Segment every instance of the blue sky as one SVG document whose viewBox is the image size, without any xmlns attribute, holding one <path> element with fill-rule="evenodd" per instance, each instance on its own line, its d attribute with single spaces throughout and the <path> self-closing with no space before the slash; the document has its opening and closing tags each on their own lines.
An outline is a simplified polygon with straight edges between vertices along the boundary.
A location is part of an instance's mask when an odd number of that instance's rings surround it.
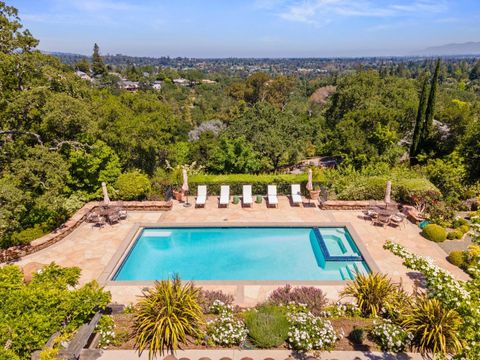
<svg viewBox="0 0 480 360">
<path fill-rule="evenodd" d="M 7 0 L 8 4 L 18 8 L 23 22 L 40 41 L 40 50 L 90 54 L 94 42 L 98 43 L 102 53 L 148 56 L 226 57 L 303 57 L 381 55 L 402 55 L 431 46 L 457 42 L 480 41 L 480 0 L 155 0 Z"/>
</svg>

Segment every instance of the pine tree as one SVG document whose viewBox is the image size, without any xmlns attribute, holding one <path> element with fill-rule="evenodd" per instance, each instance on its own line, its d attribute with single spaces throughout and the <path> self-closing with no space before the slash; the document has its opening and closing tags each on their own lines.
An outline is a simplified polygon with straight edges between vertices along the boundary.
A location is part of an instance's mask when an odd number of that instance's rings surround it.
<svg viewBox="0 0 480 360">
<path fill-rule="evenodd" d="M 473 81 L 479 79 L 480 79 L 480 60 L 476 62 L 476 63 L 472 69 L 469 75 L 469 79 Z"/>
<path fill-rule="evenodd" d="M 425 122 L 423 126 L 421 140 L 421 147 L 425 148 L 427 142 L 430 136 L 433 126 L 433 120 L 434 116 L 437 87 L 438 80 L 440 68 L 440 59 L 438 59 L 436 63 L 435 71 L 431 81 L 430 90 L 426 109 L 425 114 Z"/>
<path fill-rule="evenodd" d="M 427 92 L 428 78 L 426 77 L 423 82 L 422 88 L 419 101 L 414 131 L 409 155 L 410 155 L 410 162 L 412 165 L 416 161 L 416 157 L 419 152 L 419 145 L 424 123 L 426 108 Z"/>
<path fill-rule="evenodd" d="M 94 45 L 92 59 L 92 70 L 94 75 L 102 75 L 106 73 L 106 70 L 105 65 L 102 58 L 101 58 L 99 50 L 99 46 L 95 43 Z"/>
</svg>

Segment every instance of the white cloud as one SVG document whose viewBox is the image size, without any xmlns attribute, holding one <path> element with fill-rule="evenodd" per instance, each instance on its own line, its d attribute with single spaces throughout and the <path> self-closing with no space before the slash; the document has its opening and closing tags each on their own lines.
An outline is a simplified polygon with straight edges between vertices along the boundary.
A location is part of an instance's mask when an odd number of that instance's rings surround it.
<svg viewBox="0 0 480 360">
<path fill-rule="evenodd" d="M 330 20 L 334 17 L 389 17 L 406 15 L 431 13 L 440 13 L 449 10 L 445 0 L 410 0 L 404 3 L 386 3 L 363 0 L 295 0 L 279 12 L 279 16 L 285 20 L 315 24 Z"/>
</svg>

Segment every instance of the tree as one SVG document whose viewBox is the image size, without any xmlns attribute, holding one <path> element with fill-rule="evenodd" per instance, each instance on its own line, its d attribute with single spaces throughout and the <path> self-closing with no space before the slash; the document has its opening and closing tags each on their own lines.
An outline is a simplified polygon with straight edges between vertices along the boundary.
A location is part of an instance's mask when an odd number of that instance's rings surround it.
<svg viewBox="0 0 480 360">
<path fill-rule="evenodd" d="M 470 72 L 469 77 L 469 79 L 473 81 L 479 79 L 480 79 L 480 60 L 476 62 L 476 63 Z"/>
<path fill-rule="evenodd" d="M 104 142 L 97 140 L 94 145 L 89 148 L 81 149 L 70 148 L 67 153 L 69 166 L 69 178 L 68 183 L 72 190 L 76 191 L 80 190 L 86 193 L 94 193 L 99 189 L 102 182 L 105 182 L 110 185 L 114 184 L 121 173 L 120 161 L 116 153 L 108 146 Z"/>
<path fill-rule="evenodd" d="M 261 72 L 257 72 L 249 76 L 246 81 L 245 98 L 246 101 L 252 104 L 262 100 L 261 98 L 262 92 L 264 86 L 271 78 L 265 73 Z"/>
<path fill-rule="evenodd" d="M 307 126 L 304 118 L 301 122 L 293 113 L 288 111 L 282 112 L 277 108 L 265 102 L 256 104 L 239 118 L 233 121 L 231 126 L 226 131 L 227 136 L 232 139 L 237 138 L 240 134 L 250 141 L 254 150 L 262 156 L 263 171 L 272 170 L 277 170 L 281 165 L 293 163 L 298 159 L 304 149 L 307 138 L 311 132 Z"/>
<path fill-rule="evenodd" d="M 259 154 L 253 150 L 252 144 L 246 140 L 245 136 L 240 136 L 233 139 L 222 137 L 219 142 L 213 153 L 212 158 L 207 164 L 208 169 L 217 173 L 256 173 L 260 171 L 262 167 L 261 159 Z"/>
<path fill-rule="evenodd" d="M 95 76 L 100 75 L 106 74 L 106 70 L 105 65 L 99 51 L 99 46 L 95 43 L 94 45 L 92 59 L 92 71 Z"/>
<path fill-rule="evenodd" d="M 88 74 L 89 72 L 90 74 L 90 65 L 89 61 L 85 58 L 80 59 L 75 65 L 75 69 L 79 71 L 81 71 Z"/>
<path fill-rule="evenodd" d="M 17 9 L 11 6 L 7 6 L 3 1 L 0 1 L 0 53 L 5 54 L 14 54 L 19 52 L 22 53 L 29 52 L 38 45 L 39 41 L 34 38 L 28 30 L 22 30 L 23 26 L 20 22 Z"/>
<path fill-rule="evenodd" d="M 437 91 L 439 74 L 440 70 L 440 59 L 438 59 L 436 63 L 434 74 L 431 80 L 429 95 L 427 104 L 425 112 L 425 121 L 422 129 L 421 142 L 421 147 L 425 148 L 430 137 L 433 126 L 433 122 L 435 110 L 436 95 Z"/>
<path fill-rule="evenodd" d="M 413 164 L 418 153 L 421 136 L 423 129 L 425 114 L 426 110 L 427 90 L 427 86 L 428 80 L 426 77 L 423 82 L 422 88 L 420 96 L 415 125 L 412 141 L 410 148 L 410 160 L 411 164 Z"/>
<path fill-rule="evenodd" d="M 464 159 L 468 159 L 466 163 L 467 168 L 469 177 L 472 182 L 480 180 L 480 120 L 476 119 L 469 125 L 462 139 L 460 147 L 460 153 Z"/>
</svg>

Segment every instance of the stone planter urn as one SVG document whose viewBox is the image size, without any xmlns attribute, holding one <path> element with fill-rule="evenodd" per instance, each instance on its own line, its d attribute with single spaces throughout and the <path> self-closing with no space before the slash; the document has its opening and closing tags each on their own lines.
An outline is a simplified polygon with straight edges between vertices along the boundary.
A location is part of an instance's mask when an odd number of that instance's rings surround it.
<svg viewBox="0 0 480 360">
<path fill-rule="evenodd" d="M 310 197 L 310 199 L 313 200 L 317 200 L 319 199 L 320 191 L 321 190 L 311 190 L 309 191 Z"/>
<path fill-rule="evenodd" d="M 173 196 L 175 199 L 175 200 L 179 201 L 183 201 L 183 195 L 182 191 L 173 190 Z"/>
</svg>

